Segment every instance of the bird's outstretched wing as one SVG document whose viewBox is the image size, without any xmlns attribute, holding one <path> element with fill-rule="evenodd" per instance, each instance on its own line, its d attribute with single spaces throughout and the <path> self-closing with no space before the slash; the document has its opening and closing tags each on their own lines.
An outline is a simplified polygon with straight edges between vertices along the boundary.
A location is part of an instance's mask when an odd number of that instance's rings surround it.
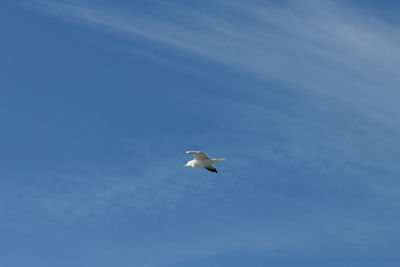
<svg viewBox="0 0 400 267">
<path fill-rule="evenodd" d="M 213 166 L 211 165 L 212 166 L 203 167 L 209 171 L 213 172 L 218 173 L 217 169 Z"/>
<path fill-rule="evenodd" d="M 194 157 L 197 161 L 198 160 L 210 159 L 208 155 L 206 153 L 199 151 L 188 151 L 185 153 L 194 155 Z"/>
</svg>

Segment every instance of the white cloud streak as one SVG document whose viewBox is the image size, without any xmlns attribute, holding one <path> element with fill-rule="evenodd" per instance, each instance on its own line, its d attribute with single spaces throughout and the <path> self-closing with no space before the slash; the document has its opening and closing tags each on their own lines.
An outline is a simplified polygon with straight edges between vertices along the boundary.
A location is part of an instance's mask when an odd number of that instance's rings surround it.
<svg viewBox="0 0 400 267">
<path fill-rule="evenodd" d="M 400 100 L 399 86 L 400 54 L 398 50 L 400 40 L 398 28 L 386 22 L 336 4 L 330 1 L 302 1 L 283 7 L 270 3 L 258 4 L 235 2 L 228 4 L 223 3 L 224 13 L 196 11 L 186 7 L 171 5 L 162 5 L 163 13 L 173 15 L 166 17 L 161 14 L 151 16 L 134 10 L 128 15 L 124 12 L 106 10 L 98 7 L 66 4 L 45 1 L 33 7 L 44 12 L 70 21 L 130 38 L 139 38 L 186 53 L 199 56 L 219 63 L 227 67 L 255 75 L 262 79 L 273 80 L 287 84 L 293 87 L 306 88 L 322 94 L 338 98 L 374 118 L 397 128 L 399 120 L 400 109 L 398 104 Z"/>
</svg>

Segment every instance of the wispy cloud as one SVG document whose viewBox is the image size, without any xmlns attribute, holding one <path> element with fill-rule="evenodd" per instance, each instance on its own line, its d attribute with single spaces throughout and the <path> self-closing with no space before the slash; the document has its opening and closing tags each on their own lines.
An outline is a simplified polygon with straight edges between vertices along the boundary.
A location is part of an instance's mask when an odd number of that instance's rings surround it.
<svg viewBox="0 0 400 267">
<path fill-rule="evenodd" d="M 399 93 L 397 87 L 399 83 L 400 55 L 397 48 L 400 43 L 397 26 L 329 1 L 304 1 L 290 5 L 278 5 L 271 3 L 257 4 L 250 2 L 243 3 L 234 1 L 232 3 L 216 2 L 224 8 L 224 13 L 197 11 L 193 9 L 172 4 L 160 4 L 163 12 L 149 15 L 131 9 L 129 13 L 116 10 L 108 10 L 94 6 L 42 1 L 32 6 L 48 14 L 101 30 L 130 38 L 141 38 L 150 42 L 217 62 L 227 67 L 253 74 L 262 79 L 279 81 L 297 87 L 306 88 L 325 95 L 333 96 L 354 106 L 364 113 L 397 127 L 399 120 Z"/>
</svg>

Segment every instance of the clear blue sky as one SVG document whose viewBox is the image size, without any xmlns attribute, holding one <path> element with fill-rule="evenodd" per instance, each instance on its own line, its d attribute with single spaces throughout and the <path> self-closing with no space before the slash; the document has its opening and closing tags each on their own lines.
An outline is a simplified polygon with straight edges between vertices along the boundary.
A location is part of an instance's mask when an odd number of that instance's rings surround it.
<svg viewBox="0 0 400 267">
<path fill-rule="evenodd" d="M 399 3 L 387 1 L 271 1 L 114 1 L 41 0 L 37 1 L 2 1 L 0 9 L 0 83 L 0 265 L 6 267 L 56 267 L 215 266 L 377 266 L 399 266 L 400 228 L 400 36 Z M 213 157 L 223 157 L 228 160 L 217 165 L 218 175 L 202 169 L 182 168 L 191 157 L 185 150 L 201 150 Z"/>
</svg>

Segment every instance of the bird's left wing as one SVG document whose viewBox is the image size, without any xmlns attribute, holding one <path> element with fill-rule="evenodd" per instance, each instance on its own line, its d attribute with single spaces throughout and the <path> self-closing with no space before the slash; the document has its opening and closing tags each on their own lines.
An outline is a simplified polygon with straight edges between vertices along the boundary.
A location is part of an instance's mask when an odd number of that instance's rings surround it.
<svg viewBox="0 0 400 267">
<path fill-rule="evenodd" d="M 186 153 L 194 155 L 195 159 L 198 160 L 210 159 L 208 155 L 206 153 L 199 151 L 187 151 Z"/>
</svg>

